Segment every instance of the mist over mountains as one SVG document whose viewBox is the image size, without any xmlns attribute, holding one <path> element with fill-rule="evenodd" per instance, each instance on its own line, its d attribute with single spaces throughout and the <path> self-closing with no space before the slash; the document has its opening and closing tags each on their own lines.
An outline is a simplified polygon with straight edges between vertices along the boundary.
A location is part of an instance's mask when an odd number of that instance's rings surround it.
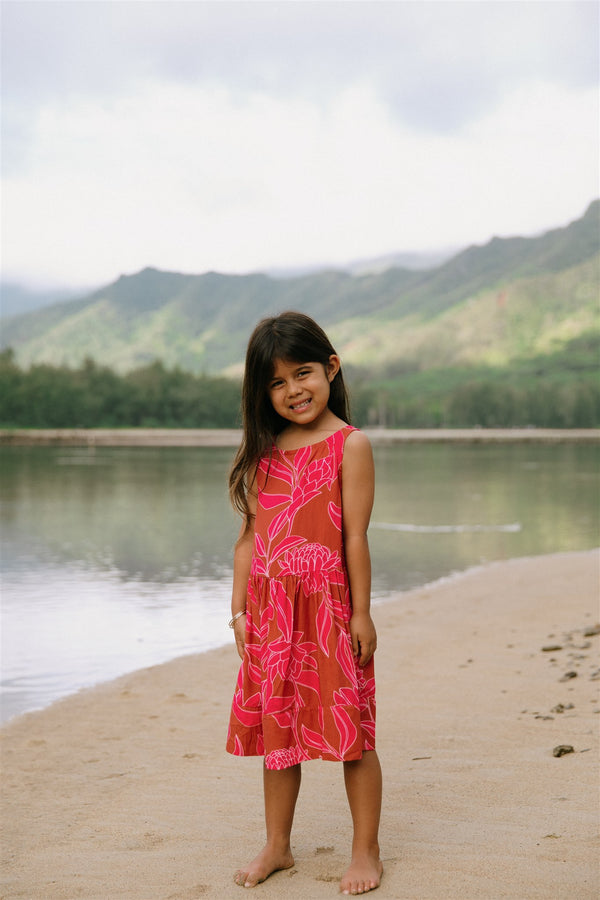
<svg viewBox="0 0 600 900">
<path fill-rule="evenodd" d="M 207 374 L 239 375 L 249 334 L 259 318 L 288 309 L 298 309 L 315 317 L 327 330 L 343 360 L 353 366 L 391 373 L 473 365 L 507 366 L 511 360 L 563 352 L 574 341 L 597 339 L 600 332 L 600 311 L 598 301 L 600 250 L 600 201 L 595 200 L 580 219 L 537 237 L 495 238 L 483 246 L 472 246 L 429 269 L 364 267 L 356 273 L 336 270 L 311 272 L 291 278 L 266 274 L 226 275 L 213 272 L 190 275 L 147 268 L 76 299 L 71 299 L 2 320 L 1 347 L 12 348 L 20 366 L 44 363 L 77 367 L 88 357 L 123 373 L 160 359 L 167 366 Z"/>
</svg>

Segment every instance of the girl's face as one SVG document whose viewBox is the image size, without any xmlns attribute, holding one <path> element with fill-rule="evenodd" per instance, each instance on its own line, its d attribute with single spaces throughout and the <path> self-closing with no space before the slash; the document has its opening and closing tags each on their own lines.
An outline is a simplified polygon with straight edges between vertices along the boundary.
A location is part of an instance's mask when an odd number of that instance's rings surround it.
<svg viewBox="0 0 600 900">
<path fill-rule="evenodd" d="M 298 426 L 317 426 L 329 412 L 328 404 L 330 392 L 330 385 L 340 368 L 340 359 L 335 355 L 331 355 L 326 366 L 317 362 L 301 363 L 284 361 L 279 359 L 275 359 L 273 376 L 268 386 L 268 392 L 273 408 L 281 417 Z"/>
</svg>

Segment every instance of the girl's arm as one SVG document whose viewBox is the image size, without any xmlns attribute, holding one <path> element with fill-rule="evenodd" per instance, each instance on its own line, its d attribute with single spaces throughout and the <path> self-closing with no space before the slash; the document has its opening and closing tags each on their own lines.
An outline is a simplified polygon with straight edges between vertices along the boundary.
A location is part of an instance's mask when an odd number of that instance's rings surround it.
<svg viewBox="0 0 600 900">
<path fill-rule="evenodd" d="M 370 442 L 363 433 L 356 431 L 349 435 L 345 443 L 342 471 L 342 508 L 344 548 L 348 573 L 353 612 L 350 625 L 354 655 L 362 667 L 370 660 L 377 646 L 376 630 L 370 615 L 371 565 L 367 533 L 374 497 L 374 464 Z"/>
<path fill-rule="evenodd" d="M 232 617 L 241 612 L 245 612 L 247 603 L 247 590 L 254 546 L 255 529 L 254 528 L 257 498 L 254 483 L 247 496 L 250 513 L 249 521 L 243 523 L 234 549 L 233 564 L 233 582 L 231 608 Z M 239 616 L 234 623 L 234 633 L 238 654 L 243 658 L 245 646 L 245 636 L 246 616 Z"/>
</svg>

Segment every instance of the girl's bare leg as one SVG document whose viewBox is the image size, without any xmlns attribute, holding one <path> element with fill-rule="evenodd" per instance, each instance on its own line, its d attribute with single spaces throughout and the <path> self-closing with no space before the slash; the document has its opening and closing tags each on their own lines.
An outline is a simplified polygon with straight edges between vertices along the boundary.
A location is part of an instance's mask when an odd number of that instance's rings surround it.
<svg viewBox="0 0 600 900">
<path fill-rule="evenodd" d="M 269 770 L 265 766 L 263 772 L 266 832 L 266 844 L 262 851 L 246 866 L 238 870 L 234 876 L 234 881 L 239 885 L 246 887 L 253 887 L 267 878 L 275 871 L 293 866 L 294 860 L 291 852 L 290 839 L 295 807 L 301 780 L 301 768 L 299 764 L 282 770 Z"/>
<path fill-rule="evenodd" d="M 344 894 L 359 894 L 367 892 L 379 886 L 383 870 L 378 839 L 382 790 L 382 780 L 380 764 L 375 751 L 365 751 L 361 759 L 344 763 L 345 784 L 352 817 L 354 830 L 351 862 L 340 883 L 340 891 Z"/>
</svg>

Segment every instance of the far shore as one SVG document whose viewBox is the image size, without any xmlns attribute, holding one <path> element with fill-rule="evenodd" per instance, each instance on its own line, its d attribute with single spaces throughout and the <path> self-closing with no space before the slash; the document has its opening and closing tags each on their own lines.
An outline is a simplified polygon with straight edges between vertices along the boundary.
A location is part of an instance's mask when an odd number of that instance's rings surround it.
<svg viewBox="0 0 600 900">
<path fill-rule="evenodd" d="M 46 445 L 53 446 L 114 447 L 125 446 L 156 447 L 238 447 L 242 432 L 237 429 L 154 428 L 101 428 L 95 429 L 73 428 L 69 429 L 0 429 L 0 445 L 8 446 Z M 532 428 L 408 429 L 363 428 L 374 446 L 407 443 L 449 443 L 453 442 L 472 443 L 600 443 L 600 428 L 590 429 L 550 429 Z"/>
</svg>

